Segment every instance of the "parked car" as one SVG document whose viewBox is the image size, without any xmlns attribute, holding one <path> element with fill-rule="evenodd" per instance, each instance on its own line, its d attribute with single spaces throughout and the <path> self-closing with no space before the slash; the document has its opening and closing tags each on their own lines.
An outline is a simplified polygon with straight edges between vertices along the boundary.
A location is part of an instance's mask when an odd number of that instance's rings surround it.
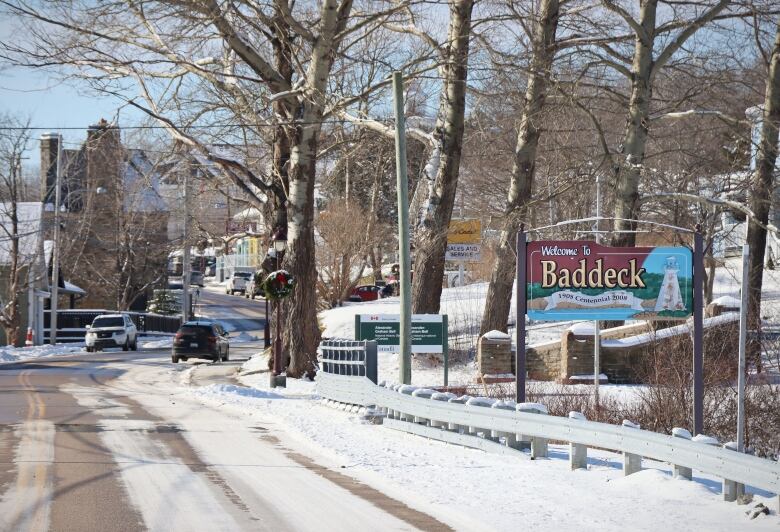
<svg viewBox="0 0 780 532">
<path fill-rule="evenodd" d="M 185 322 L 181 325 L 174 338 L 172 350 L 172 362 L 177 363 L 181 360 L 185 361 L 191 358 L 209 359 L 215 362 L 221 360 L 226 362 L 229 358 L 229 343 L 227 338 L 228 334 L 219 323 L 209 321 L 197 320 Z"/>
<path fill-rule="evenodd" d="M 179 276 L 175 277 L 169 277 L 167 281 L 167 287 L 172 290 L 179 290 L 183 289 L 183 278 Z"/>
<path fill-rule="evenodd" d="M 125 314 L 108 314 L 97 316 L 93 321 L 91 325 L 87 325 L 87 332 L 85 336 L 86 351 L 90 352 L 99 351 L 108 347 L 121 347 L 124 351 L 133 350 L 137 350 L 137 339 L 138 333 L 135 325 L 129 316 Z"/>
<path fill-rule="evenodd" d="M 227 281 L 225 293 L 228 294 L 234 294 L 237 292 L 244 294 L 246 290 L 246 286 L 252 275 L 250 272 L 234 272 L 232 276 Z"/>
<path fill-rule="evenodd" d="M 247 282 L 244 296 L 247 298 L 255 299 L 256 296 L 264 296 L 262 285 L 265 275 L 263 271 L 258 271 L 253 274 L 248 282 Z"/>
<path fill-rule="evenodd" d="M 195 285 L 200 287 L 204 287 L 204 274 L 199 271 L 191 271 L 190 274 L 190 285 Z"/>
<path fill-rule="evenodd" d="M 379 299 L 380 295 L 381 288 L 377 286 L 373 285 L 362 285 L 354 288 L 351 293 L 350 301 L 357 300 L 356 298 L 359 298 L 359 301 L 373 301 Z"/>
</svg>

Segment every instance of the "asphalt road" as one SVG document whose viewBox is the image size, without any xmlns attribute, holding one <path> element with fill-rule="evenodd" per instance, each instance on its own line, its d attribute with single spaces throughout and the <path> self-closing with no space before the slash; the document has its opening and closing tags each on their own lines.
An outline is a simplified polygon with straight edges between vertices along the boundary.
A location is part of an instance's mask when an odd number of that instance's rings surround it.
<svg viewBox="0 0 780 532">
<path fill-rule="evenodd" d="M 256 343 L 231 345 L 231 362 L 194 368 L 199 362 L 172 365 L 167 348 L 130 353 L 118 351 L 74 355 L 0 366 L 0 531 L 36 531 L 239 530 L 446 530 L 442 523 L 334 469 L 320 465 L 287 441 L 274 420 L 252 421 L 204 405 L 181 392 L 182 377 L 188 375 L 194 386 L 230 381 L 239 363 L 260 347 Z M 203 309 L 213 314 L 223 314 L 245 329 L 258 323 L 257 310 L 263 303 L 207 292 L 204 298 L 231 309 Z"/>
</svg>

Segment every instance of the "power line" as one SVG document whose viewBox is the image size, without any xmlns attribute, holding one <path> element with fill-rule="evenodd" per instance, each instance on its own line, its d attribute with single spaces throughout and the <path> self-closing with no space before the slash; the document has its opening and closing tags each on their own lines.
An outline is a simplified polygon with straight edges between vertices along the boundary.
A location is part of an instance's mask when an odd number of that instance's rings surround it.
<svg viewBox="0 0 780 532">
<path fill-rule="evenodd" d="M 258 123 L 254 124 L 248 123 L 208 124 L 181 126 L 177 129 L 187 130 L 188 129 L 206 129 L 251 127 L 260 128 L 271 128 L 282 126 L 320 125 L 333 124 L 358 124 L 357 122 L 345 119 L 328 119 L 330 120 L 302 122 L 304 121 L 289 121 L 270 123 Z M 23 130 L 42 131 L 88 130 L 92 128 L 99 127 L 103 129 L 110 129 L 114 128 L 124 130 L 158 130 L 169 129 L 169 126 L 156 125 L 114 126 L 110 125 L 105 127 L 92 125 L 90 126 L 77 126 L 55 127 L 32 126 L 28 127 L 20 126 L 0 126 L 0 130 L 15 131 Z M 386 119 L 380 119 L 374 118 L 370 120 L 388 124 L 393 123 Z"/>
</svg>

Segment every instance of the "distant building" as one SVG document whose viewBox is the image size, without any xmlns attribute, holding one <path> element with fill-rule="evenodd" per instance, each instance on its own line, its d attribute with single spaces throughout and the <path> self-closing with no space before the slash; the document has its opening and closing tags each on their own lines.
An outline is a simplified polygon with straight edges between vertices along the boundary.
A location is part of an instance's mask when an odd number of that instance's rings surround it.
<svg viewBox="0 0 780 532">
<path fill-rule="evenodd" d="M 122 145 L 120 129 L 102 121 L 88 128 L 86 140 L 76 149 L 66 149 L 60 145 L 62 137 L 55 133 L 47 133 L 41 136 L 41 194 L 44 206 L 43 221 L 46 238 L 52 240 L 58 157 L 61 165 L 61 194 L 60 266 L 63 276 L 86 290 L 87 294 L 80 304 L 85 307 L 112 309 L 135 308 L 150 285 L 164 273 L 168 247 L 167 229 L 169 214 L 168 204 L 159 193 L 161 172 L 143 150 L 127 149 Z"/>
</svg>

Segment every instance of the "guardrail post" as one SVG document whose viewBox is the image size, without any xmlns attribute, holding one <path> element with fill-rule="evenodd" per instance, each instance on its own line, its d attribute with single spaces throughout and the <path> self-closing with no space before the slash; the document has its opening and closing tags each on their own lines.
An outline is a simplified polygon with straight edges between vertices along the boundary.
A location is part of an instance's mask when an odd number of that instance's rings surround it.
<svg viewBox="0 0 780 532">
<path fill-rule="evenodd" d="M 470 397 L 466 396 L 461 396 L 463 397 L 453 398 L 448 401 L 448 403 L 453 404 L 459 404 L 464 405 Z M 457 423 L 449 422 L 447 428 L 451 431 L 460 433 L 462 429 L 466 429 Z"/>
<path fill-rule="evenodd" d="M 623 453 L 623 471 L 625 476 L 627 476 L 641 471 L 642 467 L 642 456 L 632 453 L 624 452 Z M 622 424 L 623 428 L 631 430 L 636 430 L 640 428 L 639 426 L 625 419 Z"/>
<path fill-rule="evenodd" d="M 587 469 L 587 446 L 579 443 L 571 442 L 569 444 L 569 461 L 571 470 L 582 469 Z M 579 420 L 586 420 L 585 416 L 579 412 L 570 412 L 568 416 L 570 419 Z"/>
<path fill-rule="evenodd" d="M 434 390 L 426 389 L 419 389 L 412 392 L 412 396 L 421 398 L 426 399 L 430 399 L 433 394 L 435 393 Z M 415 423 L 431 426 L 431 421 L 425 418 L 415 416 L 413 419 Z"/>
<path fill-rule="evenodd" d="M 546 458 L 548 454 L 548 446 L 547 439 L 539 437 L 533 437 L 527 438 L 521 434 L 519 438 L 521 442 L 529 441 L 531 449 L 531 459 L 542 458 Z M 531 403 L 520 403 L 516 405 L 516 411 L 524 413 L 547 415 L 547 409 L 542 405 Z"/>
<path fill-rule="evenodd" d="M 587 446 L 578 443 L 570 442 L 569 445 L 569 458 L 571 470 L 582 469 L 587 469 Z"/>
<path fill-rule="evenodd" d="M 735 481 L 724 478 L 722 481 L 722 488 L 723 500 L 727 502 L 733 502 L 738 500 L 743 497 L 745 492 L 744 485 Z M 737 452 L 736 442 L 729 442 L 723 445 L 724 450 L 725 449 Z"/>
<path fill-rule="evenodd" d="M 498 442 L 502 436 L 504 437 L 506 446 L 510 448 L 517 448 L 517 438 L 515 434 L 501 431 L 491 431 L 491 436 L 495 437 Z M 516 406 L 515 401 L 499 401 L 494 404 L 492 408 L 514 411 Z"/>
<path fill-rule="evenodd" d="M 680 478 L 690 480 L 692 479 L 692 470 L 690 467 L 682 466 L 677 464 L 673 464 L 673 476 L 676 478 Z M 691 440 L 692 436 L 689 431 L 683 428 L 673 428 L 672 433 L 673 437 L 687 440 Z"/>
</svg>

